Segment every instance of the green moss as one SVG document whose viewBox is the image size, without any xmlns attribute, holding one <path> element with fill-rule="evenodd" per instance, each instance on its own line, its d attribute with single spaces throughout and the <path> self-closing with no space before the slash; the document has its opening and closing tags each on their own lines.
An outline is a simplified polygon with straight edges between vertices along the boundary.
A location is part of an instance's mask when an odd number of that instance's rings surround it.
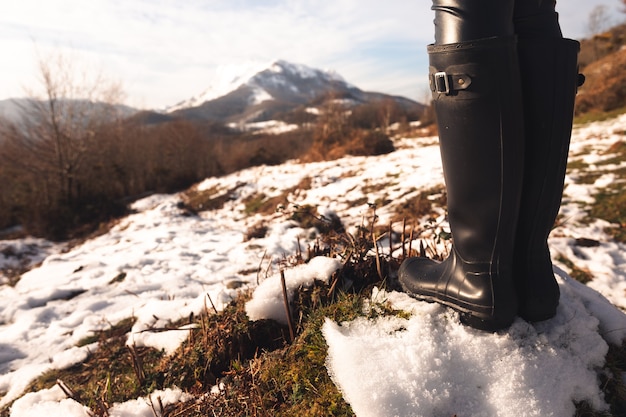
<svg viewBox="0 0 626 417">
<path fill-rule="evenodd" d="M 110 329 L 97 334 L 95 340 L 90 338 L 82 340 L 79 344 L 86 344 L 95 341 L 99 341 L 99 346 L 84 362 L 62 370 L 54 370 L 48 371 L 31 383 L 27 391 L 36 391 L 53 387 L 60 379 L 74 394 L 73 398 L 93 410 L 105 410 L 114 403 L 126 401 L 148 394 L 158 388 L 160 379 L 157 367 L 160 360 L 163 356 L 163 352 L 148 348 L 129 348 L 126 344 L 127 335 L 135 319 L 127 319 L 117 324 Z"/>
<path fill-rule="evenodd" d="M 259 210 L 263 205 L 263 203 L 267 201 L 266 195 L 262 193 L 256 194 L 250 198 L 245 202 L 245 207 L 244 212 L 248 215 L 253 214 L 259 211 Z"/>
<path fill-rule="evenodd" d="M 447 203 L 445 188 L 442 184 L 429 189 L 425 190 L 410 198 L 402 198 L 402 203 L 396 206 L 395 213 L 391 221 L 398 222 L 405 221 L 408 223 L 413 223 L 427 215 L 433 215 L 434 210 L 434 206 L 445 207 Z"/>
<path fill-rule="evenodd" d="M 589 214 L 590 217 L 603 219 L 617 226 L 608 228 L 607 227 L 606 232 L 619 242 L 626 243 L 626 191 L 624 185 L 626 181 L 626 168 L 621 168 L 602 172 L 599 173 L 609 172 L 616 177 L 612 184 L 601 190 L 595 195 L 595 201 L 592 205 Z M 613 157 L 603 161 L 601 165 L 618 165 L 626 162 L 626 141 L 617 141 L 605 152 Z"/>
<path fill-rule="evenodd" d="M 237 187 L 231 190 L 224 192 L 219 190 L 215 187 L 205 190 L 199 190 L 195 188 L 191 188 L 181 194 L 183 201 L 183 206 L 193 213 L 197 213 L 203 211 L 217 210 L 223 207 L 225 203 L 231 200 L 231 193 L 235 191 Z"/>
<path fill-rule="evenodd" d="M 99 341 L 104 342 L 112 338 L 118 338 L 126 334 L 130 331 L 132 327 L 135 322 L 135 318 L 127 318 L 113 325 L 108 329 L 96 332 L 91 336 L 86 337 L 80 340 L 77 344 L 78 348 L 79 347 L 85 346 Z"/>
<path fill-rule="evenodd" d="M 595 111 L 589 112 L 579 115 L 574 118 L 574 124 L 585 124 L 593 122 L 602 121 L 610 119 L 620 115 L 626 112 L 626 107 L 622 107 L 617 109 L 606 112 L 599 111 Z"/>
<path fill-rule="evenodd" d="M 558 255 L 556 259 L 563 264 L 570 270 L 569 275 L 576 280 L 580 282 L 585 284 L 593 280 L 593 275 L 587 270 L 582 269 L 578 267 L 568 258 L 562 255 Z"/>
<path fill-rule="evenodd" d="M 355 295 L 342 294 L 337 301 L 329 305 L 308 311 L 307 322 L 301 325 L 300 333 L 292 345 L 284 350 L 273 352 L 263 356 L 257 381 L 261 392 L 265 393 L 263 397 L 266 409 L 271 409 L 275 416 L 354 416 L 353 412 L 333 383 L 326 371 L 325 364 L 327 353 L 327 346 L 321 330 L 325 318 L 329 317 L 337 321 L 352 320 L 362 313 L 362 299 Z"/>
<path fill-rule="evenodd" d="M 593 218 L 598 218 L 606 220 L 617 226 L 607 228 L 605 231 L 613 237 L 617 242 L 626 243 L 626 190 L 621 188 L 617 190 L 613 189 L 604 190 L 595 195 L 595 202 L 593 203 L 589 212 L 589 216 Z"/>
<path fill-rule="evenodd" d="M 586 163 L 581 159 L 576 159 L 570 158 L 567 165 L 567 170 L 570 172 L 575 170 L 582 171 L 586 170 L 587 169 L 589 165 Z"/>
</svg>

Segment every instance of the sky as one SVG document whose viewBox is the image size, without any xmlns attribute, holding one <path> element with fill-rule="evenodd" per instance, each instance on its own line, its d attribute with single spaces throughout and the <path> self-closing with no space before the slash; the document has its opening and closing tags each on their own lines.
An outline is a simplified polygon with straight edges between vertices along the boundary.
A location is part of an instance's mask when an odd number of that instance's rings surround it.
<svg viewBox="0 0 626 417">
<path fill-rule="evenodd" d="M 349 82 L 365 90 L 402 95 L 422 102 L 428 98 L 426 82 L 427 64 L 426 46 L 433 38 L 431 2 L 427 0 L 388 0 L 384 2 L 369 0 L 191 0 L 182 2 L 174 0 L 28 0 L 0 0 L 0 50 L 3 54 L 0 82 L 0 99 L 21 97 L 38 90 L 37 61 L 61 54 L 70 57 L 75 67 L 96 72 L 122 85 L 126 104 L 140 108 L 163 109 L 198 94 L 210 86 L 218 73 L 237 73 L 240 66 L 255 63 L 270 63 L 279 59 L 337 72 Z M 598 5 L 607 6 L 607 20 L 623 20 L 623 15 L 614 11 L 622 3 L 618 0 L 560 0 L 557 5 L 565 37 L 580 39 L 589 35 L 589 14 Z"/>
<path fill-rule="evenodd" d="M 243 287 L 255 290 L 245 309 L 251 321 L 266 318 L 286 322 L 279 269 L 284 268 L 286 290 L 291 300 L 296 289 L 317 279 L 328 282 L 342 258 L 318 257 L 294 267 L 285 267 L 300 249 L 305 253 L 318 239 L 311 229 L 303 229 L 291 219 L 294 204 L 316 206 L 321 215 L 339 217 L 349 233 L 356 237 L 359 227 L 369 227 L 374 210 L 361 198 L 366 195 L 369 201 L 391 201 L 375 209 L 379 225 L 387 225 L 396 209 L 406 201 L 444 184 L 437 138 L 396 138 L 394 153 L 370 157 L 345 157 L 340 160 L 301 164 L 293 160 L 282 165 L 253 167 L 222 177 L 206 178 L 196 189 L 232 197 L 222 207 L 192 215 L 180 208 L 181 195 L 153 195 L 132 203 L 132 214 L 120 220 L 108 232 L 72 247 L 31 238 L 0 242 L 0 268 L 27 262 L 33 267 L 13 286 L 5 284 L 8 277 L 0 275 L 0 408 L 20 397 L 12 406 L 11 417 L 88 417 L 85 407 L 66 396 L 58 385 L 22 396 L 22 392 L 32 379 L 49 369 L 64 369 L 84 361 L 98 343 L 78 347 L 79 341 L 129 317 L 136 319 L 126 339 L 128 345 L 147 346 L 173 353 L 187 336 L 189 327 L 160 332 L 182 317 L 199 316 L 211 303 L 220 311 Z M 574 401 L 586 401 L 597 411 L 605 408 L 598 378 L 610 343 L 618 345 L 626 338 L 626 245 L 611 239 L 604 230 L 611 225 L 604 220 L 586 218 L 595 193 L 618 180 L 618 172 L 625 164 L 615 164 L 611 146 L 625 137 L 626 117 L 625 113 L 618 118 L 575 127 L 570 152 L 572 166 L 568 173 L 561 212 L 564 222 L 551 234 L 549 242 L 561 295 L 556 317 L 533 325 L 519 318 L 507 329 L 492 334 L 462 326 L 458 314 L 440 305 L 418 301 L 396 291 L 373 291 L 371 308 L 375 311 L 384 302 L 405 313 L 402 317 L 382 316 L 339 323 L 328 318 L 322 328 L 329 354 L 325 369 L 359 417 L 428 416 L 465 416 L 574 417 Z M 193 396 L 174 389 L 111 405 L 110 417 L 153 416 L 149 400 L 161 396 L 164 403 L 193 400 Z M 432 226 L 417 231 L 412 247 L 417 248 L 422 237 L 440 253 L 449 250 L 449 241 L 434 238 L 448 228 L 443 207 L 434 205 L 436 219 Z M 247 202 L 262 193 L 270 199 L 285 195 L 285 211 L 247 214 Z M 594 278 L 586 286 L 569 277 L 564 257 Z M 243 238 L 249 228 L 265 224 L 267 235 L 249 240 Z M 381 236 L 378 251 L 388 255 L 389 240 Z M 579 238 L 597 241 L 598 245 L 578 245 Z M 401 255 L 401 244 L 394 242 L 394 256 Z M 401 232 L 401 221 L 394 224 L 396 236 Z M 308 178 L 309 188 L 298 187 Z"/>
</svg>

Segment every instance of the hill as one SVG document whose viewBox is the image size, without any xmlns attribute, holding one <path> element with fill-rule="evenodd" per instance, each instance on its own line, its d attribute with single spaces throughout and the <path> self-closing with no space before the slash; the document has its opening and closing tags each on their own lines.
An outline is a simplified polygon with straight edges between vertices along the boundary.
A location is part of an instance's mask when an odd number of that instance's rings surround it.
<svg viewBox="0 0 626 417">
<path fill-rule="evenodd" d="M 0 123 L 0 182 L 6 184 L 0 190 L 0 230 L 20 223 L 29 234 L 54 239 L 66 239 L 91 232 L 101 223 L 124 212 L 128 201 L 147 192 L 168 192 L 180 190 L 209 176 L 228 174 L 252 166 L 264 164 L 273 165 L 292 159 L 318 160 L 351 154 L 358 155 L 378 154 L 393 151 L 393 145 L 388 136 L 393 125 L 409 128 L 409 122 L 420 118 L 424 106 L 404 98 L 362 91 L 346 82 L 336 74 L 281 61 L 245 76 L 238 77 L 218 94 L 204 95 L 180 104 L 168 112 L 143 111 L 84 100 L 56 99 L 54 107 L 47 102 L 28 99 L 0 102 L 0 117 L 4 114 L 6 122 Z"/>
<path fill-rule="evenodd" d="M 585 83 L 579 90 L 576 102 L 576 114 L 581 115 L 589 113 L 609 112 L 626 107 L 626 63 L 626 23 L 617 26 L 605 32 L 581 41 L 581 50 L 579 60 L 581 67 L 581 71 L 586 77 Z"/>
<path fill-rule="evenodd" d="M 229 87 L 221 89 L 219 93 L 211 95 L 206 94 L 194 97 L 169 109 L 168 114 L 182 119 L 219 121 L 237 127 L 248 123 L 270 121 L 280 115 L 282 119 L 289 118 L 288 114 L 302 107 L 318 108 L 324 103 L 319 98 L 340 99 L 349 107 L 385 100 L 393 101 L 403 110 L 417 117 L 423 112 L 425 106 L 406 98 L 371 92 L 366 92 L 347 82 L 338 74 L 284 61 L 279 59 L 266 68 L 262 68 L 248 78 L 236 77 Z"/>
<path fill-rule="evenodd" d="M 549 240 L 562 297 L 556 318 L 532 325 L 518 318 L 511 328 L 491 335 L 462 326 L 457 315 L 440 306 L 413 300 L 396 291 L 395 272 L 399 261 L 413 247 L 441 257 L 449 250 L 441 168 L 436 138 L 395 138 L 393 154 L 365 157 L 348 156 L 336 161 L 259 166 L 208 179 L 181 193 L 154 195 L 132 203 L 133 213 L 113 224 L 107 233 L 73 246 L 32 239 L 0 242 L 0 261 L 6 268 L 27 263 L 33 267 L 13 285 L 0 285 L 0 337 L 2 344 L 0 363 L 0 415 L 16 417 L 45 414 L 71 416 L 187 415 L 328 416 L 390 417 L 395 415 L 598 416 L 623 414 L 625 401 L 623 373 L 626 335 L 623 212 L 615 197 L 623 198 L 626 116 L 575 127 L 560 223 Z M 281 284 L 282 270 L 293 323 L 290 335 Z"/>
</svg>

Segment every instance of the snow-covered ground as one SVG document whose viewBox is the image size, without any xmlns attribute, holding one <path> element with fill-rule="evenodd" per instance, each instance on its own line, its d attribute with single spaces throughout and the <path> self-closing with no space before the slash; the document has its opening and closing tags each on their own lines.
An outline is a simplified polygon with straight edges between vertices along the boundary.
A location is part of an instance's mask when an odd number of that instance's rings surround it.
<svg viewBox="0 0 626 417">
<path fill-rule="evenodd" d="M 380 224 L 387 224 L 394 205 L 422 191 L 443 184 L 436 138 L 397 139 L 397 152 L 377 157 L 349 157 L 336 161 L 251 168 L 222 178 L 209 178 L 197 186 L 201 189 L 230 190 L 232 199 L 221 209 L 190 216 L 179 204 L 180 195 L 155 195 L 134 203 L 135 213 L 124 219 L 108 233 L 71 248 L 39 240 L 0 241 L 0 267 L 30 260 L 36 267 L 24 274 L 14 287 L 7 285 L 8 279 L 0 274 L 0 408 L 19 398 L 11 408 L 11 416 L 87 416 L 86 408 L 66 397 L 59 386 L 20 397 L 30 381 L 48 369 L 68 367 L 83 360 L 96 345 L 76 347 L 78 341 L 127 317 L 138 318 L 127 342 L 173 351 L 186 335 L 184 331 L 152 332 L 146 330 L 165 327 L 168 322 L 203 311 L 208 298 L 220 309 L 243 287 L 257 287 L 257 270 L 261 267 L 271 275 L 262 281 L 247 308 L 250 317 L 282 317 L 276 273 L 280 262 L 311 242 L 311 232 L 300 228 L 281 210 L 269 215 L 247 215 L 245 199 L 263 192 L 268 197 L 278 196 L 302 183 L 310 183 L 310 188 L 293 191 L 283 206 L 314 204 L 322 214 L 336 213 L 349 230 L 372 217 L 370 202 L 387 200 L 393 203 L 376 209 Z M 585 400 L 599 410 L 607 407 L 598 386 L 598 370 L 603 364 L 609 343 L 619 344 L 626 336 L 626 245 L 611 242 L 603 230 L 609 224 L 601 219 L 583 223 L 584 209 L 597 189 L 616 180 L 609 172 L 588 185 L 579 180 L 577 171 L 568 174 L 562 214 L 566 220 L 550 238 L 553 259 L 562 254 L 595 277 L 588 285 L 579 284 L 567 275 L 567 266 L 555 261 L 555 272 L 561 288 L 561 302 L 555 319 L 532 325 L 518 319 L 510 329 L 494 334 L 482 332 L 461 325 L 456 314 L 440 306 L 416 301 L 401 293 L 376 291 L 372 302 L 386 301 L 412 314 L 409 319 L 388 318 L 339 323 L 328 320 L 323 329 L 329 348 L 327 370 L 359 417 L 426 416 L 573 416 L 575 401 Z M 625 141 L 626 114 L 616 119 L 575 128 L 571 148 L 572 159 L 582 159 L 591 166 L 611 156 L 602 153 L 617 141 Z M 323 258 L 286 271 L 287 285 L 327 278 L 340 261 Z M 152 416 L 149 397 L 113 405 L 110 416 Z M 243 239 L 248 229 L 262 222 L 269 228 L 265 238 Z M 157 393 L 165 403 L 186 400 L 185 394 L 175 390 Z M 598 241 L 597 246 L 575 244 L 579 237 Z"/>
<path fill-rule="evenodd" d="M 295 130 L 299 128 L 299 126 L 294 124 L 288 124 L 284 122 L 275 120 L 269 120 L 271 121 L 256 122 L 246 123 L 242 125 L 235 123 L 231 123 L 227 126 L 240 131 L 249 132 L 271 134 L 279 134 L 284 133 Z"/>
</svg>

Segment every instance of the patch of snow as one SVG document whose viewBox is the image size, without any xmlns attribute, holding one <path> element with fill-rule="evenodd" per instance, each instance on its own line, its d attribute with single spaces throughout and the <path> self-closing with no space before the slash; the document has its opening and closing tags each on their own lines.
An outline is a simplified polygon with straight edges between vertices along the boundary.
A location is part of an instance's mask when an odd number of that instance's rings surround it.
<svg viewBox="0 0 626 417">
<path fill-rule="evenodd" d="M 336 72 L 331 70 L 326 70 L 324 71 L 312 68 L 302 64 L 291 63 L 283 60 L 277 60 L 271 67 L 272 71 L 281 73 L 285 71 L 305 79 L 322 77 L 328 80 L 345 83 L 344 78 Z"/>
<path fill-rule="evenodd" d="M 248 316 L 251 320 L 272 319 L 287 325 L 287 318 L 286 314 L 280 274 L 276 274 L 264 280 L 255 290 L 252 299 L 246 303 L 245 309 Z M 311 259 L 308 263 L 284 270 L 287 296 L 291 302 L 294 292 L 301 287 L 310 287 L 316 279 L 317 280 L 327 283 L 333 273 L 341 267 L 341 263 L 339 260 L 326 257 L 318 257 Z"/>
<path fill-rule="evenodd" d="M 198 190 L 214 189 L 230 196 L 223 208 L 191 216 L 179 207 L 180 195 L 153 195 L 133 203 L 134 212 L 105 234 L 71 248 L 34 240 L 0 241 L 0 248 L 12 248 L 0 260 L 6 265 L 22 252 L 39 265 L 23 275 L 14 287 L 0 283 L 0 408 L 15 400 L 10 416 L 21 417 L 49 413 L 72 417 L 86 415 L 87 411 L 56 388 L 22 395 L 29 382 L 50 369 L 67 367 L 82 359 L 96 345 L 77 348 L 78 342 L 124 319 L 137 318 L 127 343 L 174 351 L 190 328 L 170 329 L 171 323 L 205 311 L 209 299 L 219 311 L 242 290 L 257 289 L 247 307 L 251 317 L 285 318 L 279 276 L 285 258 L 314 243 L 317 236 L 289 219 L 289 212 L 307 204 L 317 207 L 319 213 L 336 213 L 348 231 L 371 225 L 373 212 L 368 203 L 390 202 L 376 208 L 377 224 L 388 224 L 398 205 L 426 190 L 443 185 L 443 177 L 436 138 L 399 138 L 396 152 L 374 157 L 346 157 L 339 160 L 302 164 L 292 161 L 279 166 L 254 167 L 219 178 L 209 178 L 197 185 Z M 610 183 L 610 173 L 594 184 L 578 181 L 579 172 L 568 172 L 561 214 L 566 221 L 552 232 L 549 242 L 562 297 L 556 318 L 532 325 L 518 319 L 511 328 L 493 335 L 462 326 L 456 314 L 438 305 L 419 302 L 399 293 L 375 292 L 375 301 L 388 302 L 412 314 L 409 319 L 384 318 L 343 323 L 327 322 L 323 329 L 329 345 L 328 370 L 359 416 L 391 417 L 395 415 L 537 415 L 572 416 L 573 401 L 587 400 L 598 411 L 606 408 L 598 388 L 598 369 L 603 366 L 607 343 L 619 344 L 626 336 L 626 245 L 610 240 L 604 230 L 612 225 L 602 220 L 585 221 L 587 202 L 592 202 L 598 187 Z M 591 168 L 606 159 L 606 151 L 626 128 L 626 114 L 615 119 L 575 127 L 571 147 L 572 160 L 584 160 Z M 316 258 L 304 266 L 285 270 L 288 290 L 314 279 L 327 279 L 338 266 L 337 259 Z M 114 406 L 108 413 L 113 416 L 151 415 L 150 404 L 160 393 Z M 279 211 L 252 215 L 246 212 L 246 200 L 261 193 L 269 198 L 286 195 Z M 571 259 L 594 278 L 588 285 L 576 283 L 566 275 L 567 267 L 558 262 L 560 255 Z M 412 247 L 447 226 L 444 209 L 439 207 L 436 228 L 416 237 Z M 268 227 L 266 236 L 246 242 L 246 230 L 261 223 Z M 598 245 L 582 248 L 576 242 L 580 238 L 598 241 Z M 174 390 L 170 401 L 185 401 L 184 394 Z M 269 276 L 257 286 L 257 273 L 260 268 Z M 311 188 L 287 192 L 305 181 Z M 381 242 L 380 251 L 387 251 L 388 243 Z"/>
<path fill-rule="evenodd" d="M 182 101 L 165 109 L 164 112 L 171 112 L 186 108 L 198 106 L 206 102 L 222 97 L 244 85 L 248 85 L 256 89 L 263 89 L 259 83 L 284 84 L 284 74 L 288 73 L 296 77 L 307 79 L 320 78 L 329 81 L 346 83 L 340 75 L 333 71 L 324 71 L 312 68 L 302 64 L 294 64 L 280 59 L 271 63 L 251 61 L 240 64 L 224 65 L 217 68 L 208 88 L 198 95 Z M 268 94 L 257 93 L 253 101 L 255 104 L 273 98 Z M 255 80 L 264 70 L 277 75 Z M 297 87 L 290 85 L 292 91 L 297 91 Z"/>
<path fill-rule="evenodd" d="M 322 330 L 329 346 L 328 367 L 332 378 L 359 417 L 372 417 L 406 415 L 419 416 L 445 416 L 460 415 L 483 416 L 571 416 L 575 414 L 574 401 L 587 400 L 596 410 L 607 410 L 595 370 L 603 365 L 608 346 L 598 332 L 598 321 L 569 288 L 570 280 L 560 282 L 562 295 L 556 318 L 533 326 L 518 318 L 508 330 L 493 334 L 476 330 L 460 324 L 458 315 L 439 305 L 416 301 L 402 293 L 374 292 L 374 299 L 413 312 L 408 320 L 395 317 L 385 317 L 373 320 L 359 319 L 346 323 L 336 323 L 328 318 Z"/>
<path fill-rule="evenodd" d="M 259 87 L 255 87 L 254 89 L 253 87 L 253 94 L 250 98 L 249 100 L 250 104 L 259 104 L 265 101 L 273 100 L 273 97 L 264 89 Z"/>
<path fill-rule="evenodd" d="M 140 397 L 135 400 L 131 400 L 124 403 L 116 403 L 109 411 L 109 417 L 155 417 L 153 409 L 159 410 L 159 401 L 165 407 L 168 405 L 187 401 L 193 398 L 191 395 L 184 393 L 179 389 L 169 389 L 155 391 L 147 397 Z"/>
<path fill-rule="evenodd" d="M 171 112 L 182 109 L 201 105 L 202 103 L 216 99 L 225 95 L 235 90 L 250 80 L 253 76 L 267 68 L 267 62 L 250 61 L 239 64 L 222 65 L 217 68 L 211 80 L 210 86 L 198 95 L 178 103 L 165 109 L 164 112 Z"/>
<path fill-rule="evenodd" d="M 242 125 L 241 124 L 233 123 L 229 124 L 228 127 L 242 131 L 247 132 L 261 133 L 270 134 L 279 134 L 284 133 L 298 129 L 298 125 L 292 124 L 288 124 L 282 121 L 272 120 L 267 121 L 247 123 Z"/>
<path fill-rule="evenodd" d="M 59 385 L 55 385 L 54 387 L 27 394 L 15 401 L 11 409 L 11 416 L 30 417 L 55 416 L 88 417 L 92 415 L 88 408 L 71 399 L 66 398 L 66 395 Z"/>
</svg>

